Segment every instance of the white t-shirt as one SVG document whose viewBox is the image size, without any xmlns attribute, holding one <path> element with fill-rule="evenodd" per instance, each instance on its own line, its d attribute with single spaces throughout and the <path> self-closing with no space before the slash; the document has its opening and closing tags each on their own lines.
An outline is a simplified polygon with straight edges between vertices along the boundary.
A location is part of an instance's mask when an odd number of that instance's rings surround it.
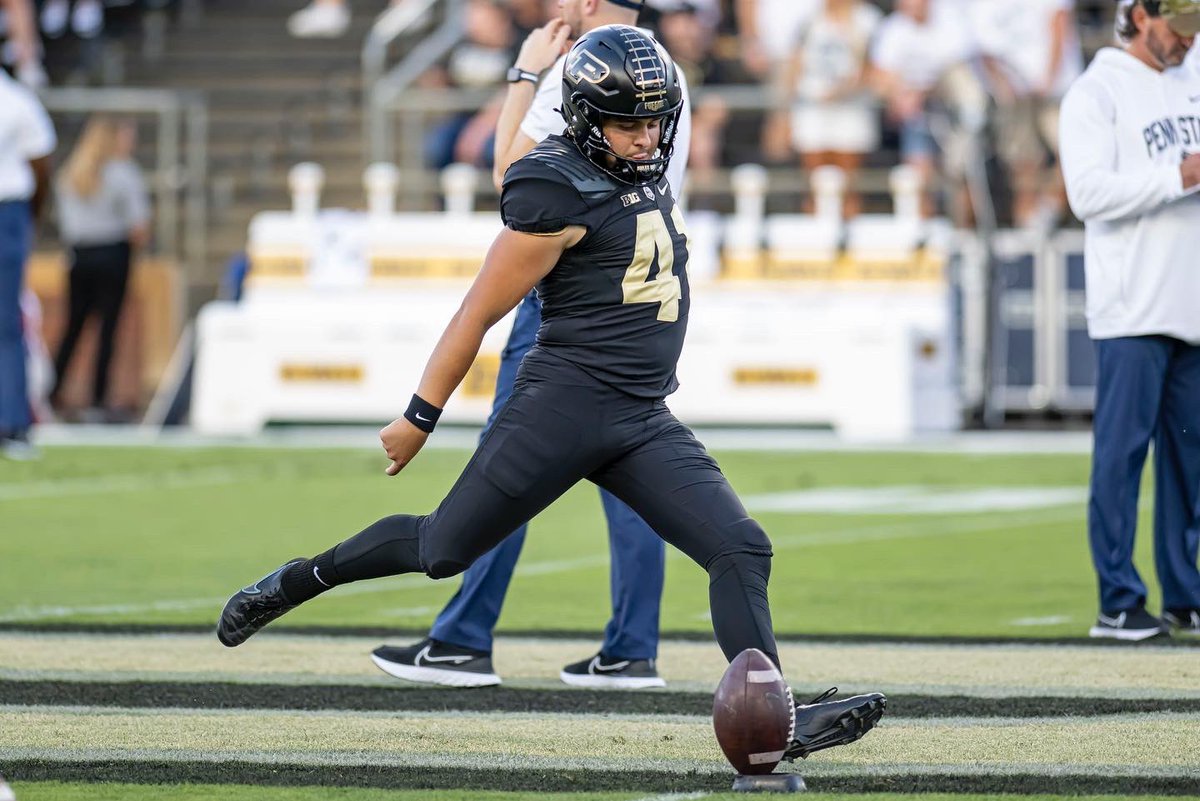
<svg viewBox="0 0 1200 801">
<path fill-rule="evenodd" d="M 874 33 L 882 18 L 882 13 L 873 5 L 862 3 L 855 8 L 847 26 L 823 14 L 815 16 L 802 28 L 798 43 L 801 59 L 801 71 L 797 88 L 798 96 L 804 100 L 819 101 L 860 72 Z"/>
<path fill-rule="evenodd" d="M 1103 48 L 1062 100 L 1060 120 L 1060 158 L 1071 209 L 1085 224 L 1086 311 L 1090 336 L 1095 339 L 1160 334 L 1200 345 L 1200 275 L 1196 255 L 1200 250 L 1200 188 L 1184 189 L 1179 165 L 1186 152 L 1200 152 L 1200 75 L 1186 66 L 1159 73 L 1121 49 Z"/>
<path fill-rule="evenodd" d="M 48 115 L 34 94 L 24 86 L 11 79 L 4 70 L 0 70 L 0 201 L 27 200 L 33 196 L 35 189 L 35 177 L 28 162 L 51 155 L 57 144 L 54 128 Z"/>
<path fill-rule="evenodd" d="M 983 53 L 996 59 L 1003 64 L 1018 91 L 1028 92 L 1044 84 L 1051 57 L 1053 44 L 1052 27 L 1054 17 L 1061 11 L 1074 12 L 1076 0 L 973 0 L 969 8 L 972 31 Z M 1067 37 L 1058 72 L 1050 88 L 1050 97 L 1061 97 L 1083 70 L 1083 56 L 1077 31 L 1072 28 Z"/>
<path fill-rule="evenodd" d="M 824 0 L 757 0 L 756 21 L 759 38 L 765 51 L 772 61 L 782 61 L 790 58 L 797 38 L 802 28 L 817 12 L 824 4 Z"/>
<path fill-rule="evenodd" d="M 880 25 L 871 56 L 872 61 L 879 69 L 901 76 L 907 86 L 922 91 L 931 90 L 950 68 L 973 59 L 977 49 L 964 15 L 957 4 L 961 0 L 953 0 L 949 3 L 939 2 L 933 3 L 925 24 L 919 24 L 908 15 L 897 12 L 890 14 Z"/>
<path fill-rule="evenodd" d="M 520 131 L 534 141 L 539 143 L 551 135 L 563 133 L 567 124 L 559 110 L 562 105 L 562 85 L 566 56 L 562 55 L 542 77 L 531 105 L 520 125 Z M 683 106 L 674 143 L 673 155 L 666 171 L 666 177 L 675 198 L 679 199 L 684 186 L 685 170 L 690 152 L 691 127 L 691 113 L 687 82 L 682 70 L 677 71 L 683 93 Z M 651 33 L 643 30 L 647 36 Z"/>
</svg>

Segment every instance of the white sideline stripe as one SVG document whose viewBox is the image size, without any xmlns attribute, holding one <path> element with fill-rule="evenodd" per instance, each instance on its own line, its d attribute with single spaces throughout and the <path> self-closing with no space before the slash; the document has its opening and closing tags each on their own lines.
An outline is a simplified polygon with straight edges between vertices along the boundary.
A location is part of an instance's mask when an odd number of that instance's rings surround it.
<svg viewBox="0 0 1200 801">
<path fill-rule="evenodd" d="M 689 801 L 695 799 L 700 799 L 708 797 L 712 793 L 704 792 L 694 792 L 690 793 L 669 793 L 643 797 L 634 801 Z"/>
<path fill-rule="evenodd" d="M 1051 616 L 1018 618 L 1010 621 L 1010 625 L 1025 627 L 1049 626 L 1067 623 L 1071 622 L 1072 617 L 1067 615 L 1055 615 Z"/>
<path fill-rule="evenodd" d="M 985 454 L 1086 454 L 1092 452 L 1090 431 L 998 432 L 960 432 L 919 436 L 905 442 L 846 442 L 831 431 L 817 431 L 787 427 L 772 429 L 696 426 L 697 436 L 710 450 Z M 36 427 L 36 443 L 43 446 L 181 448 L 355 448 L 378 450 L 378 430 L 387 420 L 373 426 L 293 426 L 266 430 L 246 437 L 217 437 L 198 434 L 190 430 L 153 430 L 136 425 L 120 426 L 49 424 Z M 423 447 L 430 450 L 473 449 L 477 444 L 480 428 L 473 426 L 446 426 Z"/>
<path fill-rule="evenodd" d="M 54 481 L 30 482 L 0 484 L 0 501 L 28 500 L 85 495 L 104 495 L 120 492 L 144 491 L 148 489 L 174 489 L 231 484 L 245 479 L 267 475 L 261 470 L 234 470 L 227 468 L 210 468 L 198 470 L 172 473 L 131 474 L 86 478 L 67 478 Z"/>
<path fill-rule="evenodd" d="M 841 529 L 819 533 L 776 537 L 771 540 L 775 551 L 822 545 L 842 545 L 873 541 L 957 536 L 1020 528 L 1025 526 L 1072 520 L 1079 517 L 1080 511 L 1058 509 L 1030 515 L 991 516 L 941 529 L 934 529 L 926 522 Z M 88 606 L 16 607 L 0 613 L 0 622 L 32 622 L 76 616 L 99 616 L 115 614 L 133 614 L 155 611 L 186 611 L 204 608 L 219 608 L 228 600 L 228 596 L 219 598 L 184 599 L 135 604 L 115 604 Z M 423 575 L 414 574 L 338 588 L 334 597 L 431 588 L 437 585 Z M 572 559 L 518 564 L 516 575 L 529 576 L 547 575 L 609 565 L 608 552 Z M 667 556 L 670 561 L 687 559 L 680 553 L 669 549 Z"/>
<path fill-rule="evenodd" d="M 888 486 L 884 487 L 834 487 L 746 496 L 743 500 L 748 509 L 756 511 L 861 515 L 941 515 L 1026 510 L 1084 503 L 1089 495 L 1086 487 L 980 487 Z"/>
</svg>

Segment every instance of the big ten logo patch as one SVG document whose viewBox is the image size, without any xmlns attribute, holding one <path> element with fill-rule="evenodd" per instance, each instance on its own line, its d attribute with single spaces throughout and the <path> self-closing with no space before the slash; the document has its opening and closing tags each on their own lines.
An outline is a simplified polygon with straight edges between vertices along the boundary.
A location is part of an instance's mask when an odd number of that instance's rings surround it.
<svg viewBox="0 0 1200 801">
<path fill-rule="evenodd" d="M 463 381 L 461 388 L 463 396 L 471 398 L 486 398 L 494 395 L 501 361 L 499 354 L 480 354 L 473 363 Z"/>
</svg>

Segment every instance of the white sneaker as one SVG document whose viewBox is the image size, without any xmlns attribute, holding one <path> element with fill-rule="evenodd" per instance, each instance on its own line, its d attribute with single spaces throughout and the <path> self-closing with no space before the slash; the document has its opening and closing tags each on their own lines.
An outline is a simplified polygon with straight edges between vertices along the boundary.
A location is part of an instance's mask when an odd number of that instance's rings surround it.
<svg viewBox="0 0 1200 801">
<path fill-rule="evenodd" d="M 96 38 L 104 29 L 104 9 L 99 0 L 77 0 L 71 16 L 71 27 L 75 34 L 84 39 Z"/>
<path fill-rule="evenodd" d="M 5 439 L 0 442 L 0 453 L 7 459 L 20 462 L 35 461 L 41 458 L 41 451 L 26 439 Z"/>
<path fill-rule="evenodd" d="M 350 23 L 350 12 L 344 3 L 319 3 L 315 2 L 288 17 L 287 27 L 290 34 L 298 38 L 337 38 L 345 33 Z"/>
<path fill-rule="evenodd" d="M 0 801 L 16 801 L 15 795 L 10 786 L 5 781 L 1 775 L 0 778 Z"/>
<path fill-rule="evenodd" d="M 52 39 L 60 37 L 66 32 L 69 16 L 69 5 L 68 0 L 50 0 L 43 6 L 40 16 L 41 29 L 45 36 Z"/>
</svg>

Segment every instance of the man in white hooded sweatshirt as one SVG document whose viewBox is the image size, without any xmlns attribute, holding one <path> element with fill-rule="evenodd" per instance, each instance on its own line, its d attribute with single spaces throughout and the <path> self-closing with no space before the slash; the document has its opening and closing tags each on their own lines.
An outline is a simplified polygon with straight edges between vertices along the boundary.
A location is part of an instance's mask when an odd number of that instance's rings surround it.
<svg viewBox="0 0 1200 801">
<path fill-rule="evenodd" d="M 1136 641 L 1169 633 L 1169 627 L 1200 634 L 1200 571 L 1196 568 L 1200 535 L 1200 193 L 1200 75 L 1185 62 L 1200 26 L 1200 0 L 1121 0 L 1116 30 L 1125 47 L 1103 49 L 1063 99 L 1060 129 L 1061 161 L 1071 208 L 1086 225 L 1085 252 L 1088 332 L 1095 343 L 1098 370 L 1088 525 L 1092 556 L 1099 582 L 1100 613 L 1090 636 Z M 1147 590 L 1132 562 L 1140 480 L 1151 438 L 1155 445 L 1154 556 L 1163 595 L 1162 620 L 1146 612 Z"/>
</svg>

